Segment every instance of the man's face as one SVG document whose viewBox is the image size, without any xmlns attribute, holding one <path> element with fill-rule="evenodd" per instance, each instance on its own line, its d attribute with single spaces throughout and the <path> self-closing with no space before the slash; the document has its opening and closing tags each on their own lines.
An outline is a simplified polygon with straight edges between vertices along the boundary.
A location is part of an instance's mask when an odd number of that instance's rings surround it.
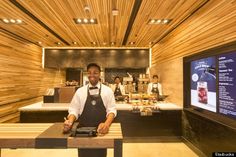
<svg viewBox="0 0 236 157">
<path fill-rule="evenodd" d="M 158 83 L 158 78 L 154 77 L 153 79 L 153 83 Z"/>
<path fill-rule="evenodd" d="M 118 78 L 116 78 L 115 81 L 116 84 L 119 84 L 120 83 L 120 79 Z"/>
<path fill-rule="evenodd" d="M 100 72 L 98 68 L 96 67 L 90 67 L 87 72 L 88 72 L 88 77 L 89 81 L 92 85 L 96 85 L 98 83 L 100 76 Z"/>
</svg>

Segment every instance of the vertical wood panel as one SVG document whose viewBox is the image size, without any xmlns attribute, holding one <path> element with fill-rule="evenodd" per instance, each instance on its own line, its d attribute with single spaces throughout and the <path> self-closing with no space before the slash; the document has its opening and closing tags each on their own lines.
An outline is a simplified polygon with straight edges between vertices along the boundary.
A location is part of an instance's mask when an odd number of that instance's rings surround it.
<svg viewBox="0 0 236 157">
<path fill-rule="evenodd" d="M 42 96 L 45 92 L 47 88 L 57 86 L 62 80 L 64 83 L 65 75 L 65 71 L 59 72 L 58 70 L 48 69 L 42 69 L 41 60 L 42 62 L 42 49 L 35 45 L 26 43 L 2 31 L 0 34 L 0 114 L 0 122 L 16 122 L 19 118 L 19 114 L 17 110 L 19 107 L 36 102 L 42 100 Z"/>
<path fill-rule="evenodd" d="M 211 48 L 225 44 L 236 40 L 236 1 L 232 0 L 215 0 L 210 2 L 199 10 L 192 16 L 175 30 L 165 38 L 153 47 L 152 60 L 152 64 L 151 73 L 159 73 L 163 86 L 163 90 L 164 94 L 170 94 L 169 100 L 181 106 L 183 105 L 183 68 L 182 61 L 183 57 L 192 54 Z"/>
</svg>

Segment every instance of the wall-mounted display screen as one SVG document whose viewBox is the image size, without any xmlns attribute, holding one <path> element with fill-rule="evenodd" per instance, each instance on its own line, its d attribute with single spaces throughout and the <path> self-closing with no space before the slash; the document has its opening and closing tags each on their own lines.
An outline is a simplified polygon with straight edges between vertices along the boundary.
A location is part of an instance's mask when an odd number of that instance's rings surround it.
<svg viewBox="0 0 236 157">
<path fill-rule="evenodd" d="M 211 119 L 230 126 L 236 128 L 236 43 L 230 43 L 222 46 L 208 50 L 204 51 L 200 53 L 185 57 L 183 61 L 184 71 L 184 76 L 183 74 L 184 82 L 184 108 Z"/>
<path fill-rule="evenodd" d="M 194 61 L 191 62 L 191 104 L 194 106 L 198 107 L 214 112 L 216 112 L 216 67 L 216 61 L 215 57 L 207 57 L 209 58 L 205 58 Z"/>
<path fill-rule="evenodd" d="M 219 91 L 219 113 L 236 118 L 236 50 L 235 52 L 219 55 L 218 60 L 219 67 L 218 71 L 219 79 L 219 87 L 218 85 Z"/>
</svg>

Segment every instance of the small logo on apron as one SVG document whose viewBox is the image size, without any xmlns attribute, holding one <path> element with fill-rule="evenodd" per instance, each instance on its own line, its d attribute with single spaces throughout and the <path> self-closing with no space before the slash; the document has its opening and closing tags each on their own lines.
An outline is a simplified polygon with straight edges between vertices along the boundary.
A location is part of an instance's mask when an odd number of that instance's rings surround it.
<svg viewBox="0 0 236 157">
<path fill-rule="evenodd" d="M 91 103 L 92 105 L 96 105 L 96 101 L 94 100 L 92 100 Z"/>
</svg>

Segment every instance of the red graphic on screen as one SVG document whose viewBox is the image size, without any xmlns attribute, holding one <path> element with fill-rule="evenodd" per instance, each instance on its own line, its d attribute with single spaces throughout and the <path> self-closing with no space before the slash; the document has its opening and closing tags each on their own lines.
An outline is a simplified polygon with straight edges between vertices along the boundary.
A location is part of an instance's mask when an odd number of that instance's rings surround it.
<svg viewBox="0 0 236 157">
<path fill-rule="evenodd" d="M 199 87 L 198 90 L 198 101 L 201 103 L 207 104 L 208 103 L 207 96 L 207 89 L 204 87 Z"/>
</svg>

